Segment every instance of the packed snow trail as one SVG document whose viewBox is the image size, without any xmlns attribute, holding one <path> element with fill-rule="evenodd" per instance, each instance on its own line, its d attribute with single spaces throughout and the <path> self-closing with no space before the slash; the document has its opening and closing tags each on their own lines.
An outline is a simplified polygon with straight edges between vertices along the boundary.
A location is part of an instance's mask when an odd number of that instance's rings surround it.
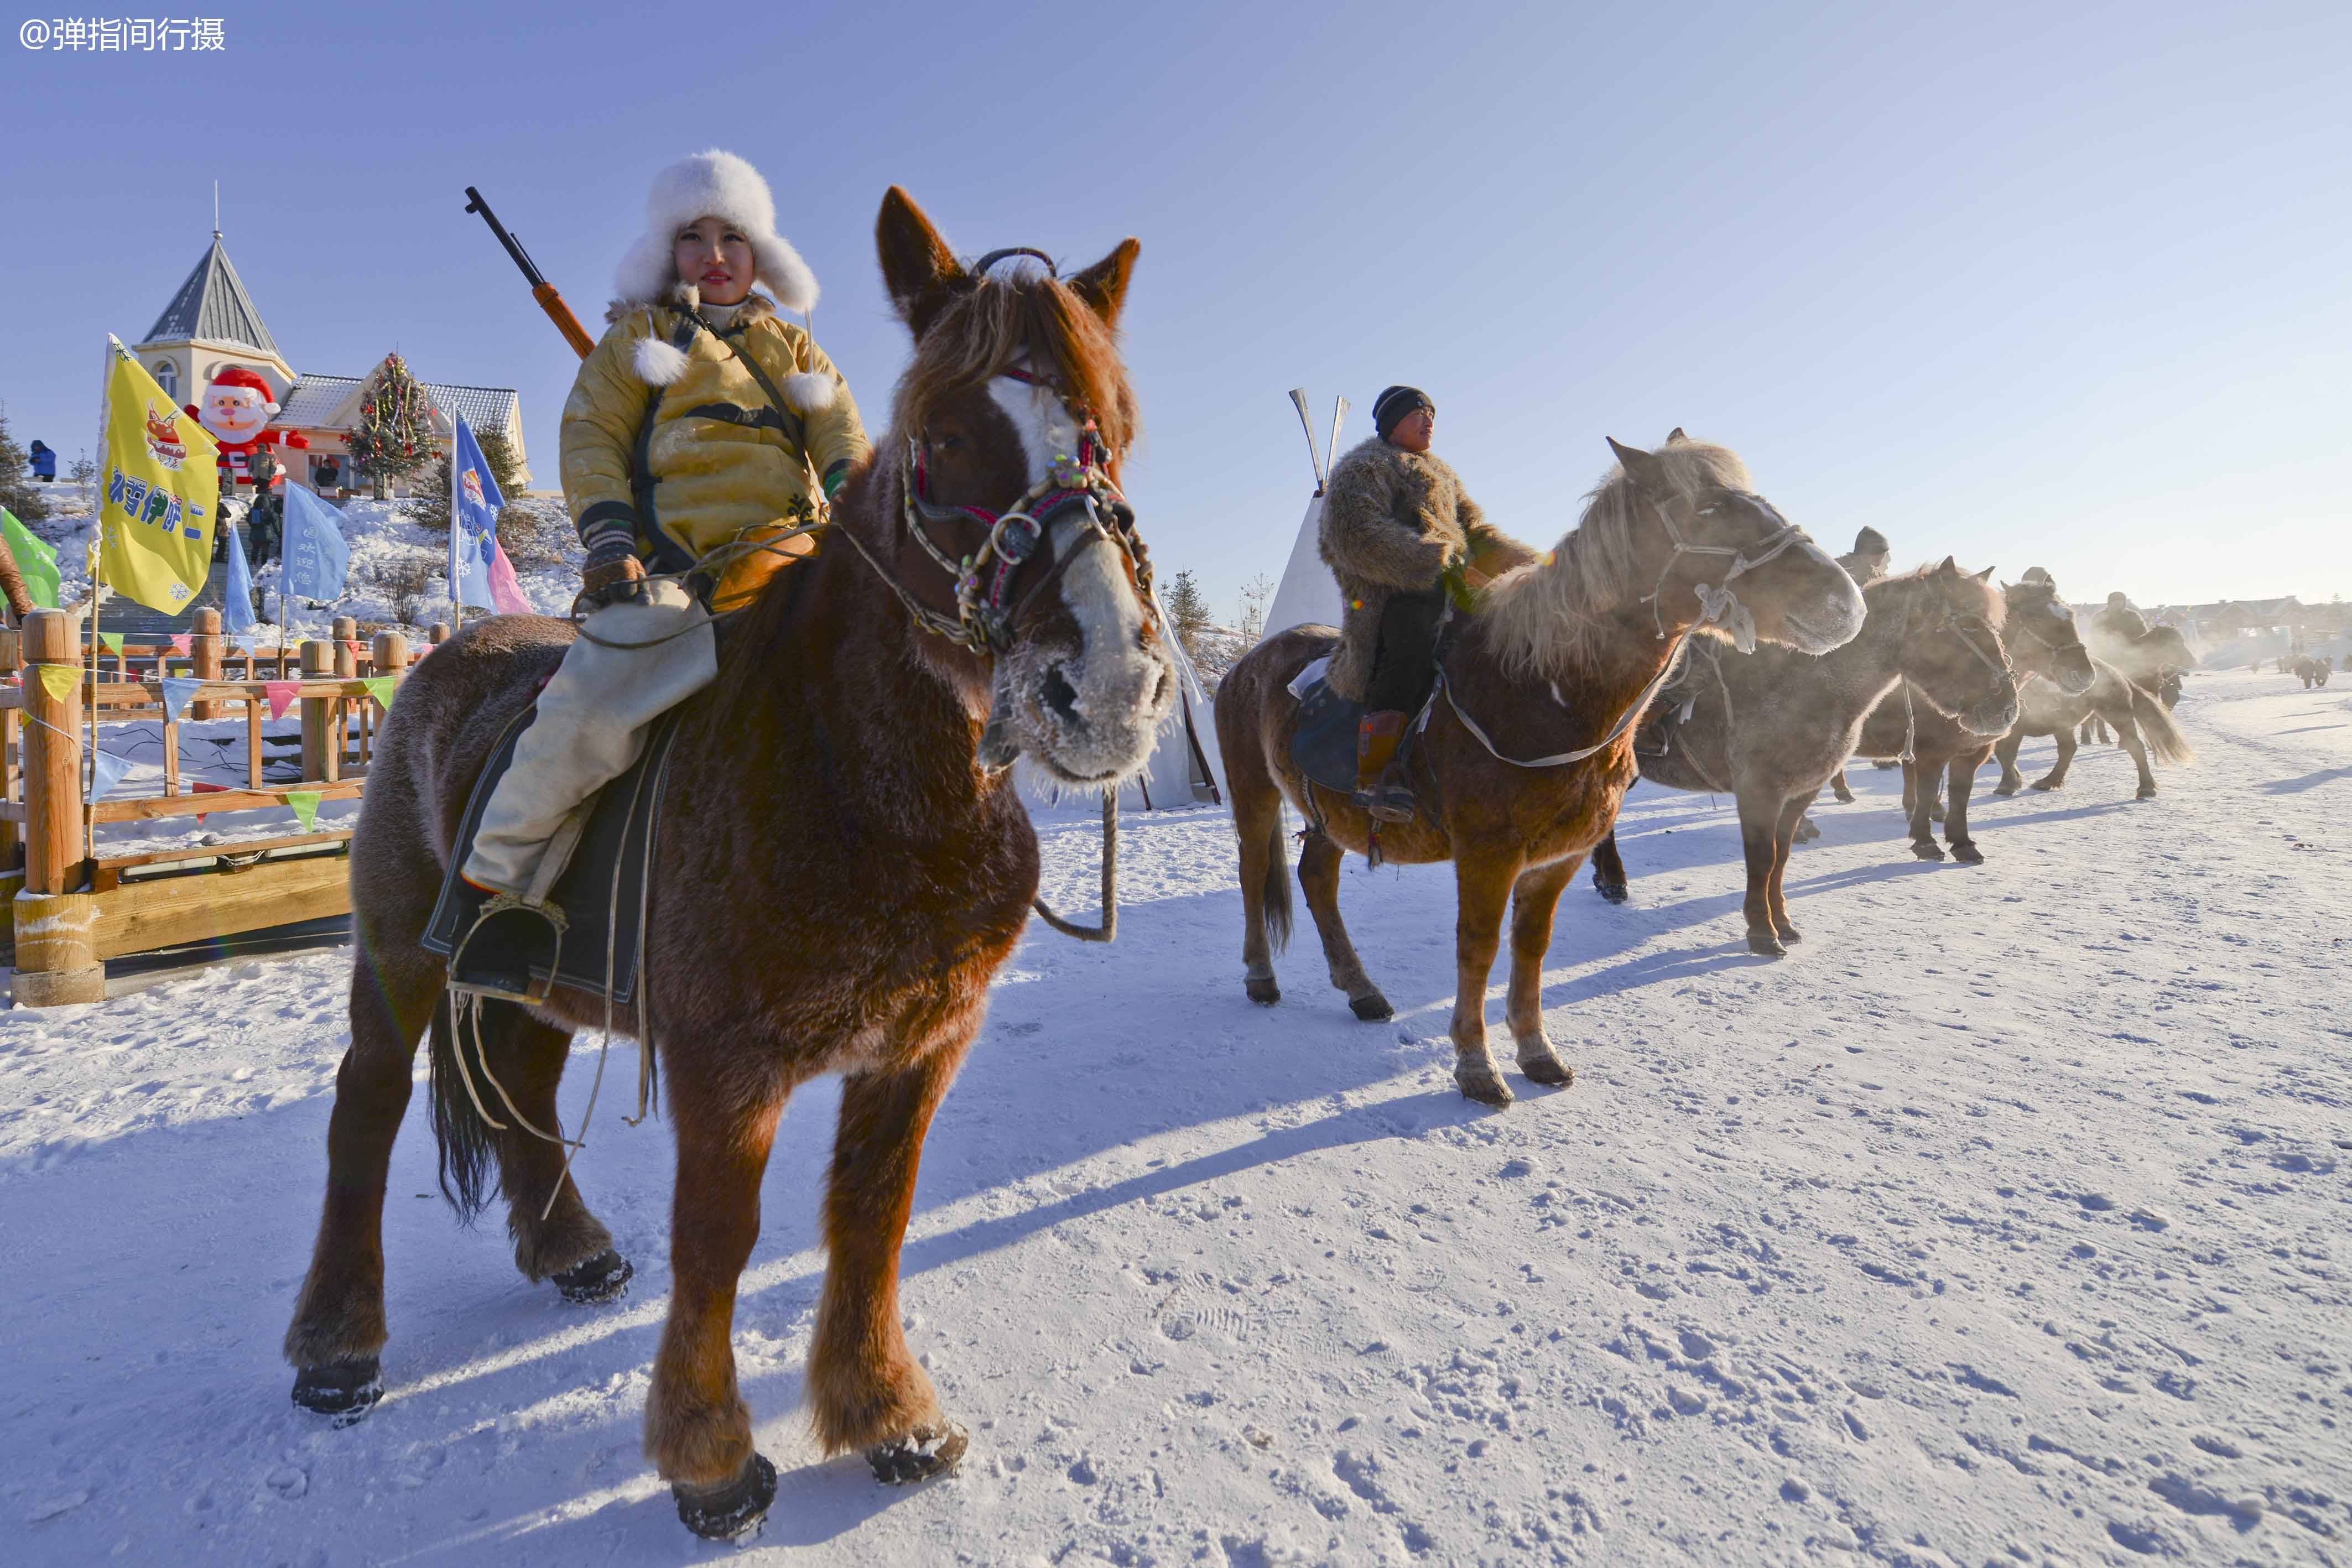
<svg viewBox="0 0 2352 1568">
<path fill-rule="evenodd" d="M 741 1382 L 783 1484 L 749 1563 L 2318 1563 L 2352 1561 L 2352 1085 L 2345 1020 L 2352 695 L 2234 674 L 2193 679 L 2179 714 L 2204 758 L 2138 805 L 2122 752 L 2086 748 L 2063 794 L 1976 800 L 1983 868 L 1913 861 L 1885 772 L 1854 768 L 1861 804 L 1826 805 L 1790 877 L 1804 946 L 1777 964 L 1745 953 L 1730 803 L 1638 789 L 1621 821 L 1634 902 L 1608 907 L 1579 878 L 1547 965 L 1548 1026 L 1578 1082 L 1495 1113 L 1464 1103 L 1450 1079 L 1454 890 L 1446 867 L 1348 873 L 1342 904 L 1397 1019 L 1353 1020 L 1302 926 L 1273 1010 L 1243 998 L 1230 830 L 1212 809 L 1129 821 L 1121 941 L 1093 950 L 1034 929 L 999 983 L 989 1024 L 932 1130 L 905 1260 L 908 1333 L 973 1442 L 960 1478 L 910 1491 L 878 1488 L 855 1457 L 819 1464 L 796 1408 L 822 1267 L 813 1227 L 837 1093 L 812 1085 L 790 1107 L 736 1321 Z M 218 969 L 93 1008 L 0 1017 L 0 1226 L 13 1267 L 0 1321 L 0 1559 L 11 1563 L 631 1564 L 705 1562 L 638 1452 L 642 1406 L 666 1295 L 670 1137 L 601 1113 L 580 1177 L 639 1273 L 617 1309 L 572 1309 L 515 1275 L 496 1218 L 461 1232 L 438 1197 L 420 1098 L 394 1157 L 387 1219 L 390 1395 L 364 1424 L 337 1431 L 291 1408 L 278 1346 L 313 1236 L 349 958 L 339 952 Z M 1047 828 L 1048 896 L 1088 908 L 1094 833 L 1078 821 Z M 576 1124 L 593 1064 L 576 1058 L 564 1104 Z"/>
</svg>

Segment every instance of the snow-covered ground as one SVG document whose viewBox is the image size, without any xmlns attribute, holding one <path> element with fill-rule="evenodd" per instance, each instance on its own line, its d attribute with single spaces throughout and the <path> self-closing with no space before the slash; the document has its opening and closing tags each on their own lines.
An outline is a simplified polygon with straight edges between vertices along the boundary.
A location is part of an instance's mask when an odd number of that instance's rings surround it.
<svg viewBox="0 0 2352 1568">
<path fill-rule="evenodd" d="M 1344 906 L 1398 1019 L 1355 1022 L 1302 935 L 1273 1010 L 1244 1000 L 1229 831 L 1212 808 L 1132 822 L 1119 943 L 1088 949 L 1035 929 L 1001 980 L 989 1026 L 932 1131 L 905 1260 L 908 1333 L 974 1441 L 960 1478 L 908 1492 L 878 1488 L 855 1458 L 818 1464 L 796 1408 L 822 1267 L 812 1226 L 836 1093 L 814 1085 L 790 1109 L 736 1322 L 742 1384 L 783 1482 L 764 1535 L 740 1557 L 688 1538 L 638 1452 L 638 1427 L 667 1282 L 668 1133 L 623 1127 L 610 1092 L 583 1163 L 583 1187 L 640 1270 L 627 1302 L 574 1310 L 514 1274 L 495 1218 L 462 1232 L 436 1197 L 421 1096 L 395 1156 L 388 1212 L 389 1396 L 364 1424 L 339 1432 L 293 1410 L 277 1346 L 308 1256 L 342 1023 L 345 953 L 242 964 L 86 1009 L 0 1017 L 0 1228 L 14 1272 L 0 1291 L 0 1562 L 57 1563 L 2306 1563 L 2352 1561 L 2352 1030 L 2345 1023 L 2352 694 L 2239 673 L 2195 678 L 2180 714 L 2204 758 L 2139 805 L 2120 752 L 2086 750 L 2063 794 L 1976 802 L 1986 866 L 1917 863 L 1900 839 L 1889 773 L 1856 768 L 1861 805 L 1826 806 L 1790 876 L 1806 946 L 1778 964 L 1748 957 L 1741 937 L 1736 831 L 1725 803 L 1640 789 L 1622 820 L 1633 904 L 1570 893 L 1548 967 L 1549 1026 L 1579 1080 L 1496 1113 L 1464 1103 L 1449 1079 L 1453 897 L 1444 868 L 1349 873 Z M 1049 894 L 1089 908 L 1091 831 L 1076 821 L 1048 829 Z M 579 1116 L 590 1063 L 576 1059 L 566 1109 Z"/>
</svg>

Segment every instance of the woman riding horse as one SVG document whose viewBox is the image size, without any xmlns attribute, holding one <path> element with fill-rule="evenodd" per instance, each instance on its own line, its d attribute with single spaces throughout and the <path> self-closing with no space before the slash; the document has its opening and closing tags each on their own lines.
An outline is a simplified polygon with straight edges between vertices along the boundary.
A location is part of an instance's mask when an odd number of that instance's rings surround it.
<svg viewBox="0 0 2352 1568">
<path fill-rule="evenodd" d="M 562 468 L 566 497 L 586 553 L 580 605 L 589 612 L 487 804 L 463 876 L 492 897 L 451 967 L 452 987 L 512 999 L 530 994 L 532 961 L 550 968 L 562 915 L 548 903 L 599 789 L 635 762 L 652 724 L 717 675 L 711 614 L 741 605 L 773 570 L 813 547 L 793 528 L 815 522 L 818 495 L 829 500 L 869 449 L 856 406 L 837 371 L 804 330 L 778 318 L 777 308 L 807 311 L 818 294 L 811 269 L 775 230 L 773 196 L 758 172 L 739 157 L 713 150 L 664 169 L 648 194 L 648 226 L 620 265 L 607 332 L 583 364 L 562 417 Z"/>
</svg>

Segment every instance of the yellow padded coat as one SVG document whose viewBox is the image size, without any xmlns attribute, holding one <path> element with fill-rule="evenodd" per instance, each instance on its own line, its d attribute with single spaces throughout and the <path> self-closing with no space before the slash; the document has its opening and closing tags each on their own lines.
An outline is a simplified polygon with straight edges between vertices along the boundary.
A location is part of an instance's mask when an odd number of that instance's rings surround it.
<svg viewBox="0 0 2352 1568">
<path fill-rule="evenodd" d="M 561 468 L 568 506 L 584 543 L 625 528 L 641 555 L 651 556 L 663 538 L 698 560 L 723 544 L 813 520 L 818 487 L 828 493 L 870 452 L 856 404 L 839 371 L 801 328 L 779 319 L 765 295 L 752 294 L 723 333 L 681 331 L 687 317 L 678 304 L 616 304 L 607 331 L 581 367 L 561 422 Z M 722 579 L 720 601 L 735 600 L 782 564 L 778 555 L 750 556 Z M 634 477 L 648 401 L 656 404 L 644 457 L 653 480 L 650 517 L 640 517 Z M 785 420 L 740 357 L 754 359 L 786 402 Z M 806 554 L 814 545 L 805 535 L 778 547 L 791 555 Z M 797 424 L 798 442 L 779 423 Z"/>
</svg>

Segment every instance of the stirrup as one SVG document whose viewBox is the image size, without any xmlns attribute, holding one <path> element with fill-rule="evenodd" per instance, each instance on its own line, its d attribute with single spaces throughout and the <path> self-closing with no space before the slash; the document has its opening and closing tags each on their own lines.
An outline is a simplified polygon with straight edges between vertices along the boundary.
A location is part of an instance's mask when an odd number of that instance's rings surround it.
<svg viewBox="0 0 2352 1568">
<path fill-rule="evenodd" d="M 1378 821 L 1394 824 L 1411 823 L 1417 818 L 1417 800 L 1411 791 L 1403 786 L 1383 780 L 1368 789 L 1356 790 L 1351 797 L 1354 802 Z"/>
<path fill-rule="evenodd" d="M 560 905 L 520 894 L 501 893 L 486 903 L 453 952 L 448 964 L 446 985 L 451 991 L 534 1006 L 544 1003 L 553 988 L 568 919 Z M 537 981 L 533 970 L 543 967 L 547 979 Z"/>
</svg>

